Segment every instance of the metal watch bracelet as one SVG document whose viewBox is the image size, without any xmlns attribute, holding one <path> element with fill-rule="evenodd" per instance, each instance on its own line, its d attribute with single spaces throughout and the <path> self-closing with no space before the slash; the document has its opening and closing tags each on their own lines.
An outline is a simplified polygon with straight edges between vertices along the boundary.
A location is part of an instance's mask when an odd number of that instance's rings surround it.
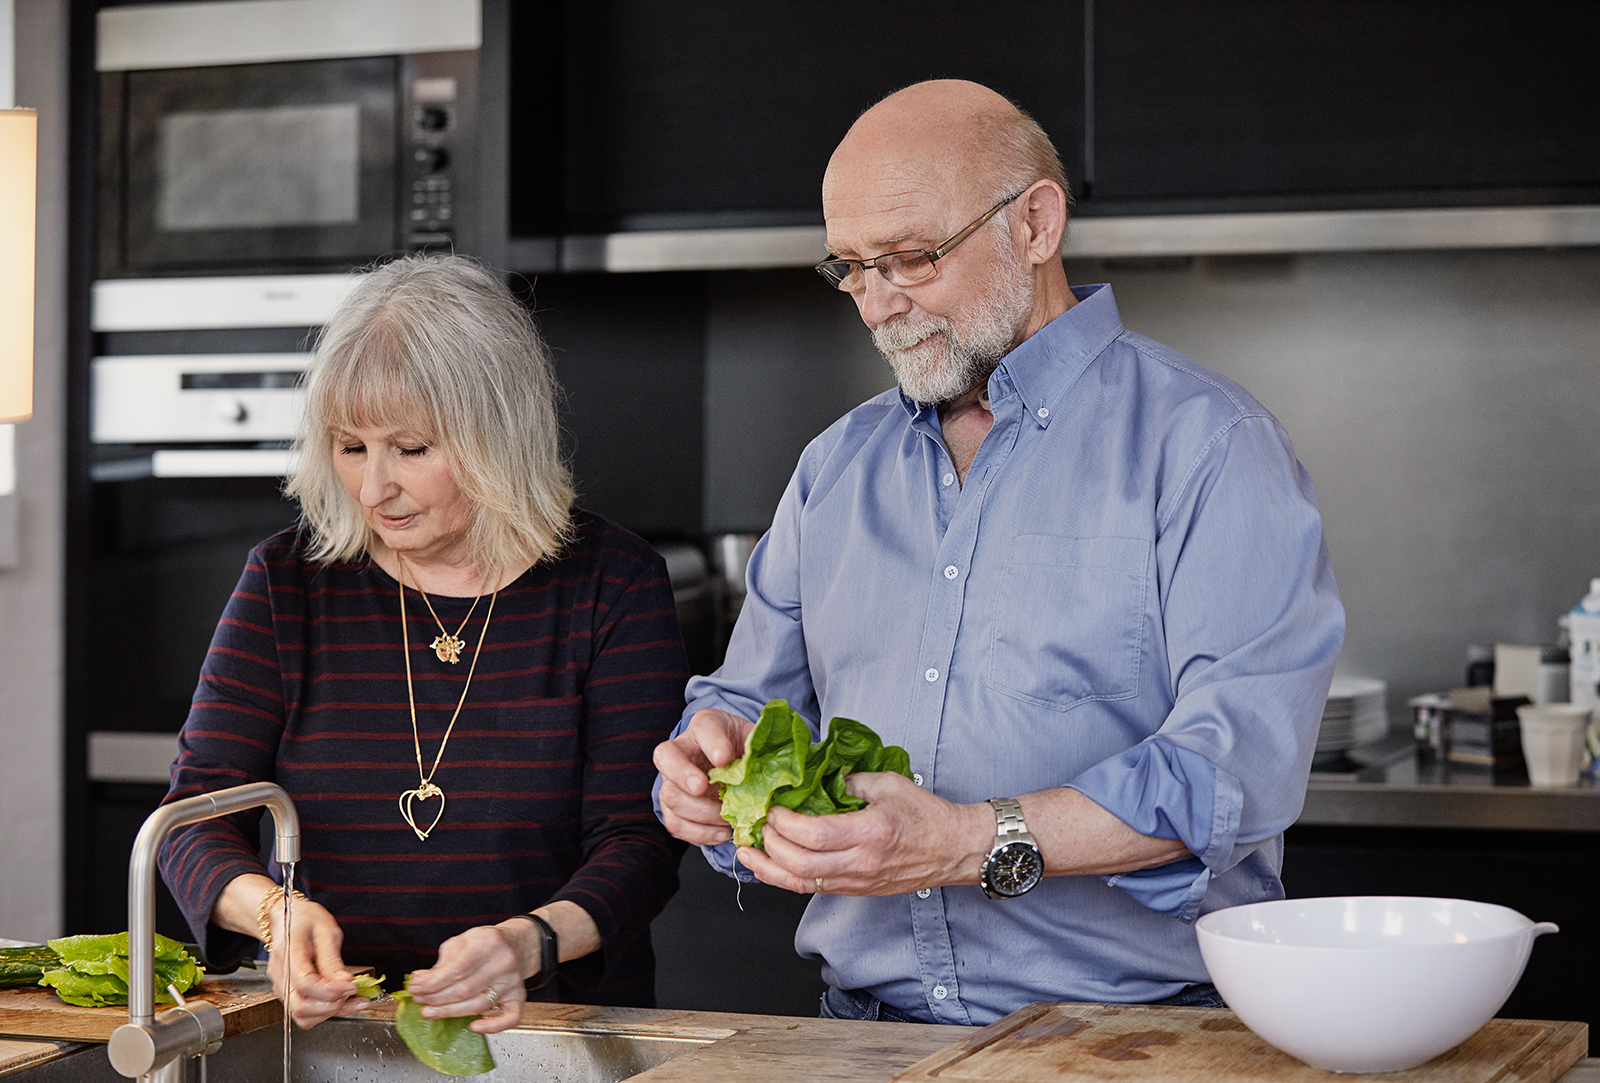
<svg viewBox="0 0 1600 1083">
<path fill-rule="evenodd" d="M 540 931 L 541 949 L 541 961 L 540 970 L 531 987 L 537 989 L 546 985 L 555 978 L 559 961 L 558 938 L 552 926 L 544 919 L 536 914 L 523 912 L 512 916 L 516 918 L 524 918 L 534 923 Z"/>
</svg>

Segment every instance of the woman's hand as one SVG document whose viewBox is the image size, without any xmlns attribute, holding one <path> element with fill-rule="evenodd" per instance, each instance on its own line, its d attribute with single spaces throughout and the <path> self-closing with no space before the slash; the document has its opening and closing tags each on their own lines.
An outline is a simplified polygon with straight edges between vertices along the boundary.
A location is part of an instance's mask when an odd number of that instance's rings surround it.
<svg viewBox="0 0 1600 1083">
<path fill-rule="evenodd" d="M 352 1015 L 370 1004 L 366 998 L 358 995 L 353 977 L 345 968 L 341 957 L 342 931 L 329 911 L 317 903 L 296 898 L 293 904 L 291 942 L 285 951 L 281 904 L 272 907 L 269 916 L 273 948 L 270 954 L 268 969 L 276 995 L 286 1004 L 296 1025 L 304 1030 L 332 1017 Z"/>
<path fill-rule="evenodd" d="M 298 898 L 293 901 L 291 943 L 285 941 L 281 898 L 267 909 L 268 930 L 273 947 L 267 969 L 276 996 L 286 1004 L 295 1024 L 305 1030 L 330 1017 L 352 1015 L 370 1003 L 356 993 L 356 984 L 341 959 L 342 931 L 329 910 L 314 902 Z M 262 899 L 277 886 L 267 877 L 257 874 L 246 874 L 235 878 L 225 887 L 214 908 L 212 918 L 215 924 L 252 936 L 261 936 L 257 921 Z"/>
<path fill-rule="evenodd" d="M 518 1025 L 526 997 L 525 980 L 539 974 L 542 962 L 542 936 L 535 922 L 516 916 L 496 925 L 473 927 L 441 944 L 437 964 L 426 970 L 413 971 L 408 987 L 426 1019 L 472 1015 L 483 1015 L 469 1025 L 477 1033 L 495 1033 Z M 589 913 L 570 900 L 557 900 L 533 911 L 549 923 L 557 936 L 560 963 L 601 949 L 600 933 Z"/>
<path fill-rule="evenodd" d="M 431 968 L 412 972 L 408 987 L 425 1018 L 444 1018 L 471 1015 L 482 1015 L 469 1026 L 481 1035 L 502 1031 L 519 1024 L 525 996 L 524 979 L 539 968 L 539 936 L 535 924 L 524 919 L 511 919 L 498 925 L 473 927 L 441 944 L 437 963 Z"/>
</svg>

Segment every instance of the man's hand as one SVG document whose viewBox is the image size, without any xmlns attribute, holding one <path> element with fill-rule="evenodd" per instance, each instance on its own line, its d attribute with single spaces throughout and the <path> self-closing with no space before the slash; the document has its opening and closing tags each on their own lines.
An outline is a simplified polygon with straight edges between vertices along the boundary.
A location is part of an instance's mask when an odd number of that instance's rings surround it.
<svg viewBox="0 0 1600 1083">
<path fill-rule="evenodd" d="M 958 805 L 936 796 L 896 773 L 851 774 L 846 781 L 846 791 L 869 802 L 866 810 L 813 817 L 774 805 L 763 830 L 765 851 L 741 847 L 738 857 L 761 881 L 801 893 L 822 891 L 829 894 L 889 895 L 957 883 L 976 883 L 978 869 L 993 840 L 995 820 L 988 804 Z"/>
<path fill-rule="evenodd" d="M 797 892 L 857 895 L 886 895 L 959 884 L 976 885 L 980 869 L 993 844 L 997 828 L 993 808 L 987 801 L 963 806 L 944 800 L 895 773 L 871 773 L 848 776 L 846 790 L 870 802 L 866 810 L 813 817 L 774 806 L 763 829 L 765 852 L 741 847 L 738 858 L 762 881 Z M 1021 795 L 1025 819 L 1040 848 L 1046 875 L 1108 874 L 1156 866 L 1190 856 L 1182 842 L 1140 835 L 1078 790 L 1060 788 Z"/>
<path fill-rule="evenodd" d="M 755 723 L 716 708 L 697 711 L 681 735 L 656 746 L 652 760 L 663 778 L 660 796 L 664 825 L 674 837 L 696 845 L 715 845 L 731 838 L 731 828 L 721 816 L 721 802 L 705 773 L 710 769 L 728 764 L 743 754 L 746 739 Z"/>
</svg>

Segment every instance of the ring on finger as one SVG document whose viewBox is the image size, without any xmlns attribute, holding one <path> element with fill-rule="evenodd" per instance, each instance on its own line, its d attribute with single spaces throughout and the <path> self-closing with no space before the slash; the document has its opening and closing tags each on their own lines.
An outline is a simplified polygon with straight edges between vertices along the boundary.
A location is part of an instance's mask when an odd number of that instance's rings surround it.
<svg viewBox="0 0 1600 1083">
<path fill-rule="evenodd" d="M 499 996 L 492 986 L 484 989 L 484 994 L 488 1001 L 490 1010 L 488 1014 L 494 1015 L 499 1013 L 500 1009 Z"/>
<path fill-rule="evenodd" d="M 820 894 L 825 893 L 823 878 L 819 876 L 815 878 L 816 892 Z"/>
</svg>

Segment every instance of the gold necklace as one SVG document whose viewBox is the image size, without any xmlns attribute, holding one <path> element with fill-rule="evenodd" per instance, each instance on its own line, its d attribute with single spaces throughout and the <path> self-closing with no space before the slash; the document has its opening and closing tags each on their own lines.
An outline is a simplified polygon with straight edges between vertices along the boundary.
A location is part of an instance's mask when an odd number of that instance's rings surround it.
<svg viewBox="0 0 1600 1083">
<path fill-rule="evenodd" d="M 398 803 L 401 815 L 420 840 L 425 842 L 442 817 L 445 805 L 445 793 L 431 780 L 437 771 L 447 744 L 465 701 L 489 626 L 498 589 L 492 594 L 481 635 L 459 700 L 445 733 L 431 769 L 424 775 L 412 679 L 404 598 L 404 564 L 396 555 L 400 571 L 400 608 L 402 624 L 402 636 L 409 706 L 419 780 L 419 786 L 401 793 Z M 441 802 L 438 811 L 426 830 L 419 826 L 415 817 L 415 806 L 436 797 Z"/>
<path fill-rule="evenodd" d="M 454 634 L 449 632 L 432 605 L 431 600 L 419 584 L 416 588 L 423 598 L 441 633 L 430 645 L 435 652 L 440 661 L 455 664 L 459 662 L 461 652 L 465 645 L 461 635 L 483 594 L 483 587 L 475 598 L 467 614 Z M 398 551 L 395 554 L 397 564 L 401 565 L 403 583 L 403 560 Z M 487 576 L 483 585 L 487 586 Z"/>
</svg>

